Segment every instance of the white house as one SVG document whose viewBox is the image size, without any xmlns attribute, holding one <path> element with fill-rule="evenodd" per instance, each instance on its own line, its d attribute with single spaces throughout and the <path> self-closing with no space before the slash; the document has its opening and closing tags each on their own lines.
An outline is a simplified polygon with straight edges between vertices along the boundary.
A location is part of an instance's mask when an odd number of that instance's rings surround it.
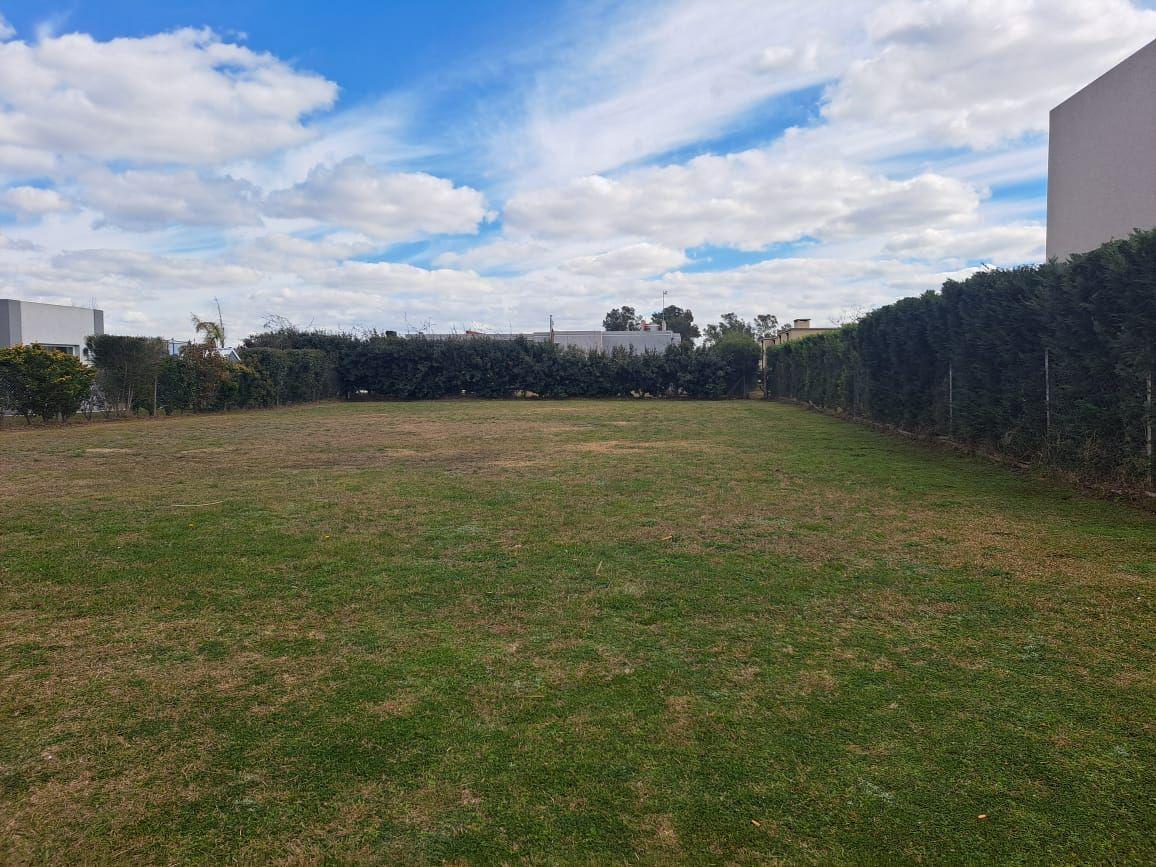
<svg viewBox="0 0 1156 867">
<path fill-rule="evenodd" d="M 182 340 L 172 338 L 165 340 L 168 355 L 175 357 L 180 356 L 185 348 L 197 345 L 193 340 Z M 227 361 L 234 363 L 238 363 L 242 360 L 240 352 L 242 347 L 223 347 L 214 349 L 216 353 Z"/>
<path fill-rule="evenodd" d="M 98 309 L 38 303 L 11 299 L 0 299 L 0 348 L 24 344 L 38 344 L 44 347 L 65 352 L 83 359 L 85 355 L 85 345 L 87 337 L 104 334 L 104 312 Z"/>
</svg>

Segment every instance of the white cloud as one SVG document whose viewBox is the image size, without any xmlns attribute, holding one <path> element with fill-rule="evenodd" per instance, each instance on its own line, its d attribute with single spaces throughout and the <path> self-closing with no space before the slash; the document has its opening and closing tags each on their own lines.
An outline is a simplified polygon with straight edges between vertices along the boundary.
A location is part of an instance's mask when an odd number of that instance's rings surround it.
<svg viewBox="0 0 1156 867">
<path fill-rule="evenodd" d="M 233 256 L 238 264 L 266 271 L 286 273 L 303 272 L 315 269 L 323 265 L 334 265 L 347 259 L 374 251 L 379 246 L 366 237 L 354 234 L 347 235 L 331 235 L 319 241 L 286 234 L 275 233 L 261 236 L 235 250 Z"/>
<path fill-rule="evenodd" d="M 560 250 L 559 242 L 526 238 L 512 239 L 504 237 L 463 251 L 452 250 L 441 253 L 435 260 L 435 264 L 446 267 L 473 269 L 485 271 L 511 269 L 522 271 L 534 270 L 556 264 L 568 256 Z M 597 242 L 599 251 L 605 249 L 605 242 Z M 580 255 L 576 252 L 569 255 Z"/>
<path fill-rule="evenodd" d="M 426 269 L 402 263 L 346 261 L 336 266 L 321 270 L 311 275 L 318 285 L 333 288 L 347 287 L 352 289 L 373 291 L 380 296 L 395 294 L 422 294 L 429 290 L 453 293 L 476 293 L 479 288 L 489 285 L 486 280 L 473 272 L 450 269 Z"/>
<path fill-rule="evenodd" d="M 11 238 L 0 231 L 0 250 L 26 253 L 29 252 L 36 252 L 41 249 L 38 245 L 28 240 Z"/>
<path fill-rule="evenodd" d="M 260 224 L 260 192 L 250 184 L 227 177 L 206 177 L 191 169 L 173 171 L 131 170 L 118 174 L 102 170 L 89 173 L 82 178 L 84 203 L 102 213 L 100 223 L 137 231 L 146 231 L 178 225 L 231 227 Z"/>
<path fill-rule="evenodd" d="M 819 69 L 819 61 L 824 47 L 819 41 L 811 40 L 799 45 L 778 45 L 767 48 L 759 55 L 757 67 L 761 72 L 780 74 L 791 71 L 815 71 Z"/>
<path fill-rule="evenodd" d="M 97 283 L 116 282 L 123 287 L 122 292 L 136 289 L 156 293 L 178 290 L 196 289 L 208 291 L 234 290 L 254 286 L 263 279 L 262 273 L 254 269 L 189 257 L 159 256 L 135 251 L 119 250 L 79 250 L 59 254 L 51 258 L 51 267 L 54 275 L 78 282 L 92 281 Z"/>
<path fill-rule="evenodd" d="M 539 273 L 559 268 L 567 273 L 607 277 L 642 276 L 660 274 L 685 264 L 688 260 L 683 250 L 628 237 L 590 238 L 577 236 L 569 238 L 502 238 L 462 251 L 447 251 L 436 257 L 435 264 L 443 267 L 509 274 Z"/>
<path fill-rule="evenodd" d="M 820 84 L 838 75 L 852 58 L 854 48 L 862 41 L 860 20 L 873 4 L 867 0 L 679 0 L 630 6 L 607 28 L 605 19 L 557 64 L 534 79 L 525 96 L 524 117 L 494 141 L 495 160 L 517 172 L 516 188 L 561 183 L 586 174 L 601 173 L 717 135 L 773 97 Z"/>
<path fill-rule="evenodd" d="M 401 263 L 348 261 L 307 272 L 299 284 L 273 282 L 253 295 L 253 303 L 266 312 L 283 315 L 292 320 L 310 319 L 319 325 L 344 328 L 353 327 L 404 330 L 408 327 L 424 330 L 426 323 L 437 322 L 444 329 L 474 321 L 480 315 L 502 309 L 504 288 L 472 272 L 447 269 L 425 269 Z"/>
<path fill-rule="evenodd" d="M 780 161 L 771 150 L 754 150 L 722 157 L 705 155 L 682 165 L 637 170 L 616 179 L 593 175 L 560 187 L 537 190 L 514 197 L 506 206 L 506 223 L 514 233 L 551 238 L 637 236 L 682 249 L 710 243 L 752 250 L 808 236 L 837 236 L 855 232 L 880 233 L 906 226 L 959 223 L 973 217 L 981 198 L 977 190 L 963 182 L 928 173 L 899 182 L 839 163 L 823 165 Z"/>
<path fill-rule="evenodd" d="M 141 38 L 118 38 L 103 43 L 86 34 L 44 35 L 34 43 L 19 41 L 0 42 L 0 147 L 105 160 L 205 164 L 259 154 L 302 143 L 311 135 L 301 121 L 310 113 L 331 107 L 336 97 L 337 86 L 319 76 L 298 71 L 273 56 L 223 41 L 210 30 L 185 29 Z"/>
<path fill-rule="evenodd" d="M 55 190 L 26 186 L 12 187 L 0 194 L 0 207 L 13 211 L 25 218 L 38 218 L 48 214 L 70 211 L 73 207 Z"/>
<path fill-rule="evenodd" d="M 879 7 L 869 19 L 868 30 L 872 44 L 871 55 L 852 64 L 830 91 L 823 115 L 835 123 L 864 123 L 918 134 L 924 144 L 987 148 L 1032 132 L 1046 132 L 1050 109 L 1152 39 L 1156 29 L 1156 11 L 1140 9 L 1126 0 L 898 0 Z"/>
<path fill-rule="evenodd" d="M 688 259 L 684 251 L 649 243 L 638 243 L 599 254 L 574 258 L 564 262 L 563 269 L 575 273 L 598 277 L 643 277 L 669 272 L 687 263 Z"/>
<path fill-rule="evenodd" d="M 0 14 L 0 41 L 4 41 L 9 39 L 15 35 L 16 31 L 2 14 Z"/>
<path fill-rule="evenodd" d="M 419 161 L 438 152 L 436 146 L 426 142 L 407 140 L 408 127 L 422 107 L 415 96 L 408 95 L 393 95 L 322 117 L 309 124 L 311 138 L 304 143 L 272 154 L 230 163 L 226 173 L 267 190 L 282 189 L 305 181 L 311 171 L 318 166 L 334 166 L 348 159 L 360 158 L 376 165 L 392 165 Z"/>
<path fill-rule="evenodd" d="M 981 260 L 988 264 L 998 266 L 1014 266 L 1043 260 L 1047 227 L 1038 223 L 1016 224 L 990 226 L 968 231 L 953 231 L 931 228 L 896 235 L 884 246 L 884 253 L 898 258 L 923 260 L 960 266 L 967 261 Z"/>
<path fill-rule="evenodd" d="M 4 144 L 0 143 L 0 176 L 15 178 L 49 174 L 54 171 L 57 166 L 57 160 L 54 154 L 35 149 Z"/>
<path fill-rule="evenodd" d="M 883 259 L 860 259 L 785 258 L 770 260 L 721 272 L 675 273 L 662 278 L 660 285 L 668 290 L 673 303 L 691 307 L 700 321 L 713 321 L 724 312 L 735 310 L 748 316 L 763 312 L 774 313 L 784 320 L 792 318 L 812 318 L 816 325 L 828 324 L 846 311 L 871 308 L 899 298 L 939 287 L 949 274 L 934 267 Z"/>
<path fill-rule="evenodd" d="M 423 173 L 391 173 L 376 168 L 361 158 L 352 158 L 331 167 L 316 166 L 305 181 L 289 189 L 274 192 L 268 198 L 267 213 L 277 217 L 311 219 L 325 224 L 355 229 L 381 241 L 395 242 L 439 234 L 473 234 L 487 215 L 484 196 L 473 188 L 456 186 L 450 181 Z"/>
</svg>

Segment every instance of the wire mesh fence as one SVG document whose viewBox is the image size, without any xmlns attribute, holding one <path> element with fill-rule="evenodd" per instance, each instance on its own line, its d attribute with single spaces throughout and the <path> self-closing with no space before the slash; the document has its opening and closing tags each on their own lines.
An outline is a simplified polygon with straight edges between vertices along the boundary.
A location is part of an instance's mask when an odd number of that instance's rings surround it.
<svg viewBox="0 0 1156 867">
<path fill-rule="evenodd" d="M 777 347 L 767 354 L 768 393 L 791 398 L 918 433 L 943 436 L 1023 460 L 1051 464 L 1098 481 L 1153 489 L 1153 370 L 1156 366 L 1156 231 L 1108 245 L 1065 264 L 978 273 L 964 282 L 947 282 L 941 291 L 901 301 L 873 312 L 852 327 Z"/>
</svg>

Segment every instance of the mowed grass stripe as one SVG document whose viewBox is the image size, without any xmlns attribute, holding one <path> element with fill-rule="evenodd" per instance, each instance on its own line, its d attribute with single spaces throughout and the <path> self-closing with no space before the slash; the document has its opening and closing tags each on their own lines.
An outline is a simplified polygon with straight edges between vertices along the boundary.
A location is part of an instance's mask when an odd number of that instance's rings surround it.
<svg viewBox="0 0 1156 867">
<path fill-rule="evenodd" d="M 1155 518 L 1121 505 L 1084 499 L 1058 486 L 775 403 L 584 402 L 327 404 L 265 412 L 0 434 L 0 859 L 12 861 L 573 861 L 1152 860 L 1156 786 L 1153 723 Z"/>
</svg>

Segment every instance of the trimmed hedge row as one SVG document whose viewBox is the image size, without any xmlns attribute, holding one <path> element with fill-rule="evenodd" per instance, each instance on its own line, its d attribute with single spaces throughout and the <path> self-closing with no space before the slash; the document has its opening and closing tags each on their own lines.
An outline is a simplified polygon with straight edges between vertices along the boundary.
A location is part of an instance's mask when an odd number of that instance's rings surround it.
<svg viewBox="0 0 1156 867">
<path fill-rule="evenodd" d="M 544 397 L 680 396 L 711 399 L 746 395 L 756 379 L 758 352 L 755 342 L 744 334 L 729 337 L 708 348 L 677 346 L 662 354 L 597 353 L 568 349 L 524 339 L 506 340 L 481 337 L 456 340 L 439 340 L 372 334 L 364 337 L 284 329 L 252 336 L 239 351 L 240 362 L 227 362 L 211 344 L 187 344 L 178 356 L 169 356 L 164 340 L 107 335 L 89 339 L 88 350 L 98 373 L 95 403 L 114 413 L 200 411 L 273 406 L 340 396 L 411 400 L 461 396 L 502 399 L 526 394 Z"/>
<path fill-rule="evenodd" d="M 309 348 L 325 352 L 332 362 L 339 390 L 344 395 L 410 400 L 466 395 L 484 398 L 506 398 L 529 393 L 547 398 L 633 396 L 678 396 L 711 399 L 746 395 L 756 379 L 758 348 L 751 338 L 726 339 L 710 347 L 675 346 L 662 353 L 603 355 L 519 338 L 510 340 L 480 337 L 446 340 L 374 335 L 364 337 L 284 330 L 251 337 L 246 352 L 259 348 Z"/>
<path fill-rule="evenodd" d="M 970 445 L 1071 470 L 1086 478 L 1132 485 L 1151 484 L 1153 467 L 1148 445 L 1152 420 L 1151 379 L 1156 362 L 1156 230 L 1109 244 L 1066 263 L 978 273 L 963 282 L 949 281 L 940 290 L 891 304 L 838 331 L 775 347 L 767 356 L 767 396 L 782 396 L 920 433 L 944 435 Z"/>
</svg>

